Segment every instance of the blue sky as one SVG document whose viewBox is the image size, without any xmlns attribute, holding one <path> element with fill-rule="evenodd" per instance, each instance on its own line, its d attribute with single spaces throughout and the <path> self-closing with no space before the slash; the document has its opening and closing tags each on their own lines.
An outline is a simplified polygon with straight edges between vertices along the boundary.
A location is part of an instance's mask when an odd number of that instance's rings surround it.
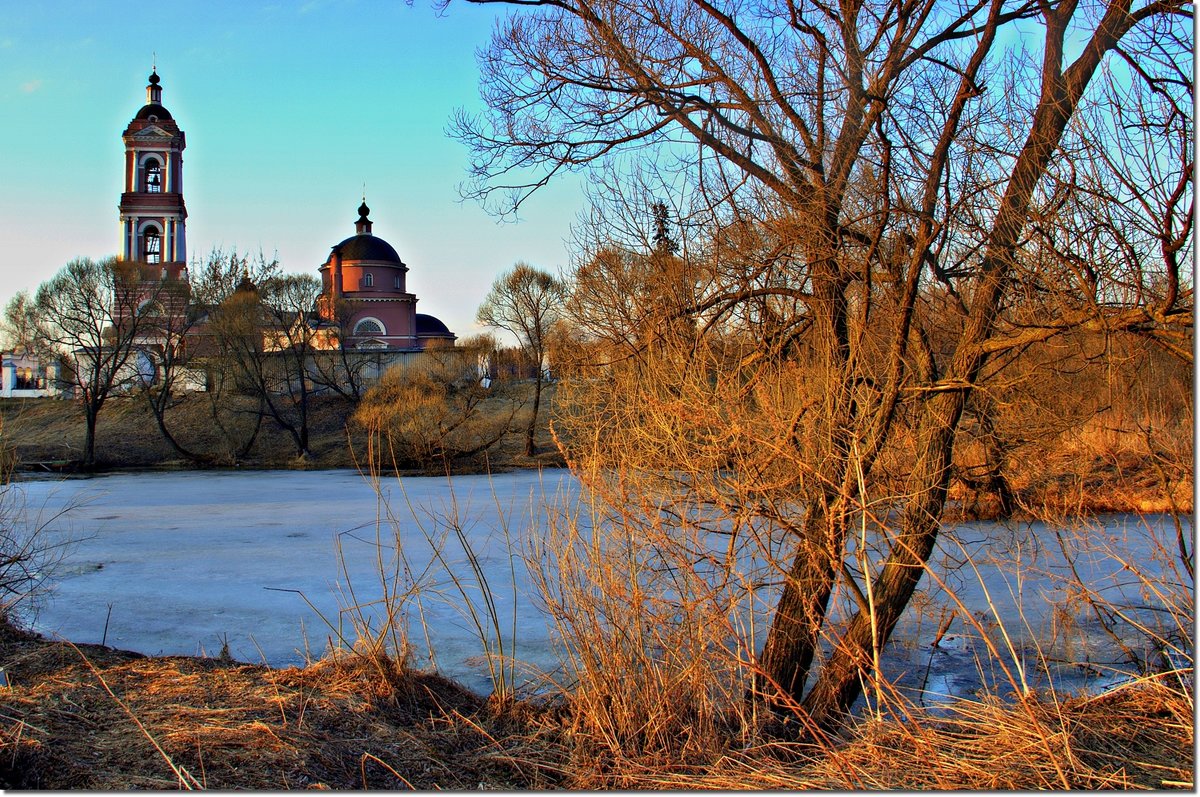
<svg viewBox="0 0 1200 797">
<path fill-rule="evenodd" d="M 117 209 L 123 160 L 122 130 L 143 103 L 153 54 L 163 86 L 163 101 L 187 135 L 184 172 L 190 259 L 217 247 L 277 255 L 286 271 L 315 273 L 333 245 L 353 233 L 364 182 L 375 233 L 390 241 L 410 268 L 408 288 L 418 296 L 418 310 L 441 317 L 460 337 L 476 331 L 474 312 L 495 277 L 521 259 L 553 272 L 568 265 L 570 227 L 583 204 L 578 182 L 558 184 L 523 207 L 520 222 L 499 224 L 473 203 L 460 202 L 456 187 L 466 176 L 467 150 L 444 133 L 455 108 L 480 109 L 474 51 L 486 44 L 496 17 L 491 9 L 454 3 L 440 18 L 428 3 L 378 0 L 315 0 L 305 3 L 92 1 L 31 3 L 25 0 L 0 1 L 0 304 L 22 289 L 33 290 L 72 257 L 116 255 L 119 238 Z"/>
</svg>

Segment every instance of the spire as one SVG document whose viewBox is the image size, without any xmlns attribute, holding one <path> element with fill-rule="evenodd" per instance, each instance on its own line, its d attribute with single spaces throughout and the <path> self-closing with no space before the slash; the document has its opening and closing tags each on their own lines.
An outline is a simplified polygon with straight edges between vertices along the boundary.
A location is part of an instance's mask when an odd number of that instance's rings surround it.
<svg viewBox="0 0 1200 797">
<path fill-rule="evenodd" d="M 359 234 L 371 234 L 372 224 L 368 217 L 369 209 L 365 202 L 365 194 L 362 203 L 358 208 L 359 218 L 356 223 L 356 232 Z"/>
<path fill-rule="evenodd" d="M 147 104 L 161 104 L 161 94 L 160 79 L 156 72 L 156 67 L 152 66 L 152 72 L 149 78 L 149 84 L 147 87 Z"/>
</svg>

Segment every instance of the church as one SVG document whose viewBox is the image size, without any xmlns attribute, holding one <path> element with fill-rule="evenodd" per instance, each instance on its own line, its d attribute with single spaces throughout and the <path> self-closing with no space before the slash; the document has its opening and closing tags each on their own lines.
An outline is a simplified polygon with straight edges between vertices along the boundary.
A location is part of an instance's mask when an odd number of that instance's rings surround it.
<svg viewBox="0 0 1200 797">
<path fill-rule="evenodd" d="M 323 321 L 339 324 L 348 334 L 347 344 L 355 349 L 376 350 L 421 351 L 434 342 L 452 344 L 456 338 L 441 321 L 433 316 L 416 312 L 416 297 L 406 291 L 406 275 L 409 270 L 391 245 L 382 238 L 373 235 L 365 199 L 358 209 L 359 217 L 355 224 L 356 234 L 333 246 L 328 259 L 319 268 L 322 281 L 322 296 L 319 305 Z"/>
<path fill-rule="evenodd" d="M 436 317 L 416 312 L 417 297 L 406 290 L 407 267 L 391 244 L 374 233 L 364 197 L 352 235 L 333 245 L 326 260 L 318 267 L 323 291 L 310 323 L 334 333 L 323 337 L 332 347 L 368 351 L 399 363 L 410 359 L 404 355 L 453 344 L 457 337 Z M 146 264 L 148 277 L 166 281 L 187 280 L 186 206 L 184 199 L 183 152 L 186 146 L 185 134 L 162 102 L 161 78 L 153 70 L 146 88 L 146 103 L 136 113 L 122 134 L 125 150 L 124 189 L 120 197 L 119 214 L 122 236 L 121 259 Z"/>
</svg>

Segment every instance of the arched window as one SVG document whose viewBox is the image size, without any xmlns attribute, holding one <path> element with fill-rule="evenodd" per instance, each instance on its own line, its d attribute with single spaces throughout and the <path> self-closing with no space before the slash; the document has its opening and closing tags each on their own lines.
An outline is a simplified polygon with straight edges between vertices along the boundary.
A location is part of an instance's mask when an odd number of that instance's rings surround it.
<svg viewBox="0 0 1200 797">
<path fill-rule="evenodd" d="M 155 225 L 149 225 L 144 230 L 142 236 L 142 260 L 149 264 L 156 264 L 161 262 L 162 254 L 161 246 L 162 242 L 160 230 Z"/>
<path fill-rule="evenodd" d="M 353 333 L 355 336 L 378 335 L 384 334 L 384 329 L 380 323 L 376 319 L 368 318 L 360 321 L 356 324 Z"/>
<path fill-rule="evenodd" d="M 373 274 L 369 272 L 364 275 L 363 282 L 365 287 L 373 287 Z"/>
<path fill-rule="evenodd" d="M 393 281 L 394 289 L 398 291 L 402 289 L 401 280 L 401 276 L 395 276 Z"/>
<path fill-rule="evenodd" d="M 165 312 L 162 304 L 156 300 L 152 299 L 147 299 L 140 304 L 137 309 L 136 316 L 143 317 L 157 318 L 165 316 Z"/>
<path fill-rule="evenodd" d="M 149 158 L 144 162 L 143 173 L 143 191 L 149 193 L 157 193 L 162 192 L 162 184 L 161 163 L 155 158 Z"/>
</svg>

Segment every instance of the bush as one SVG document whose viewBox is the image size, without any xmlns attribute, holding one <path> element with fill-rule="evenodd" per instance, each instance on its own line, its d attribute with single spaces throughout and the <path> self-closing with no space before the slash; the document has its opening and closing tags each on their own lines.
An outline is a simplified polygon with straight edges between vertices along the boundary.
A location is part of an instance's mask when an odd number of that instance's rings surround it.
<svg viewBox="0 0 1200 797">
<path fill-rule="evenodd" d="M 482 454 L 496 444 L 507 432 L 518 405 L 507 396 L 503 387 L 484 388 L 464 366 L 462 359 L 449 353 L 427 355 L 421 363 L 390 370 L 365 396 L 353 417 L 353 422 L 368 433 L 369 443 L 368 459 L 371 467 L 416 468 L 428 469 L 445 468 L 451 461 Z"/>
</svg>

